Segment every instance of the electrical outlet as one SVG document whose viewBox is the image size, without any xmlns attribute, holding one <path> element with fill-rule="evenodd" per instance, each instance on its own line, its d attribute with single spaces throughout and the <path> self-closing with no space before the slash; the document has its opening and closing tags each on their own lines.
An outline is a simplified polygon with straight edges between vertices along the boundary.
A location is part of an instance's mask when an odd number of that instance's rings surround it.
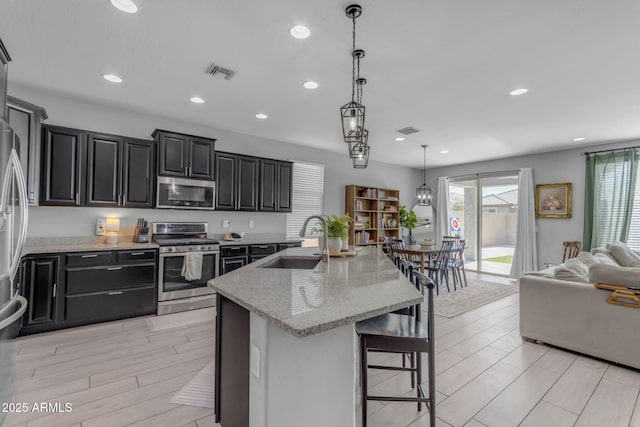
<svg viewBox="0 0 640 427">
<path fill-rule="evenodd" d="M 230 226 L 230 220 L 223 220 L 223 228 L 229 228 Z"/>
<path fill-rule="evenodd" d="M 105 227 L 106 222 L 106 218 L 98 218 L 96 222 L 96 235 L 98 236 L 102 236 L 106 234 Z"/>
<path fill-rule="evenodd" d="M 248 227 L 250 228 L 254 228 L 254 220 L 249 220 L 248 223 Z"/>
<path fill-rule="evenodd" d="M 258 347 L 253 344 L 251 344 L 251 372 L 252 374 L 255 378 L 260 379 L 260 351 Z"/>
</svg>

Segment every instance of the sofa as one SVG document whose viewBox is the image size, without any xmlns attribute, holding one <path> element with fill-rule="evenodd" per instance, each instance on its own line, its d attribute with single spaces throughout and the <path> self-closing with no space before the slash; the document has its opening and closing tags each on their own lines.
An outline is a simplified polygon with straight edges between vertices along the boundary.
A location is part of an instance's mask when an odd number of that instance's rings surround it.
<svg viewBox="0 0 640 427">
<path fill-rule="evenodd" d="M 520 280 L 520 333 L 524 340 L 538 341 L 640 369 L 640 309 L 611 304 L 606 301 L 611 291 L 594 288 L 593 283 L 605 283 L 630 287 L 640 287 L 640 254 L 630 249 L 622 242 L 615 242 L 605 248 L 596 248 L 589 252 L 581 252 L 577 258 L 539 272 L 525 273 Z"/>
</svg>

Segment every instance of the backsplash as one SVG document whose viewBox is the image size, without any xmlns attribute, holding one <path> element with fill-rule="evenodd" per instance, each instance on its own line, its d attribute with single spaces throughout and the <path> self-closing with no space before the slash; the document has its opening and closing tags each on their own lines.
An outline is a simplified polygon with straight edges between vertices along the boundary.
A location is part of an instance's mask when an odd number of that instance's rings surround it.
<svg viewBox="0 0 640 427">
<path fill-rule="evenodd" d="M 249 234 L 274 233 L 278 234 L 286 232 L 286 213 L 263 213 L 211 211 L 148 209 L 124 209 L 61 207 L 30 207 L 29 214 L 28 237 L 98 237 L 102 240 L 103 236 L 95 236 L 96 222 L 97 218 L 116 217 L 120 219 L 120 227 L 119 236 L 133 236 L 137 218 L 144 217 L 149 223 L 156 222 L 207 222 L 209 226 L 209 234 L 216 235 L 232 232 L 245 232 Z M 230 220 L 230 228 L 223 228 L 223 220 Z M 254 221 L 254 228 L 249 228 L 249 220 Z"/>
</svg>

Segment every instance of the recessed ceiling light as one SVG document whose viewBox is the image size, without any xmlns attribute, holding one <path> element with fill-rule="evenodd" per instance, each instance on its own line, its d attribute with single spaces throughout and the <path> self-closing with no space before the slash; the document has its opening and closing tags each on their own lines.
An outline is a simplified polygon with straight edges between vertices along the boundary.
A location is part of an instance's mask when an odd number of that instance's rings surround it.
<svg viewBox="0 0 640 427">
<path fill-rule="evenodd" d="M 308 81 L 303 84 L 303 86 L 307 89 L 314 89 L 318 88 L 319 84 L 313 81 Z"/>
<path fill-rule="evenodd" d="M 445 154 L 449 153 L 449 150 L 442 150 L 441 149 L 440 154 Z"/>
<path fill-rule="evenodd" d="M 528 91 L 528 89 L 524 88 L 519 88 L 514 90 L 509 93 L 510 95 L 515 96 L 526 94 Z"/>
<path fill-rule="evenodd" d="M 118 76 L 113 74 L 103 74 L 103 78 L 108 81 L 114 83 L 120 83 L 124 80 Z"/>
<path fill-rule="evenodd" d="M 303 25 L 296 25 L 291 28 L 289 32 L 291 36 L 297 39 L 305 39 L 309 37 L 310 35 L 310 29 Z"/>
<path fill-rule="evenodd" d="M 397 137 L 396 136 L 395 141 L 403 141 L 406 139 L 403 137 Z"/>
<path fill-rule="evenodd" d="M 137 5 L 131 0 L 110 0 L 110 2 L 113 6 L 122 11 L 126 13 L 136 13 L 138 9 Z"/>
<path fill-rule="evenodd" d="M 578 138 L 573 138 L 574 143 L 575 142 L 578 142 L 586 140 L 586 137 L 576 137 Z"/>
<path fill-rule="evenodd" d="M 202 98 L 197 96 L 194 96 L 190 98 L 190 100 L 192 103 L 201 104 L 205 102 L 206 101 Z"/>
<path fill-rule="evenodd" d="M 261 119 L 267 119 L 268 117 L 268 115 L 263 113 L 258 113 L 257 115 L 256 113 L 256 118 Z"/>
</svg>

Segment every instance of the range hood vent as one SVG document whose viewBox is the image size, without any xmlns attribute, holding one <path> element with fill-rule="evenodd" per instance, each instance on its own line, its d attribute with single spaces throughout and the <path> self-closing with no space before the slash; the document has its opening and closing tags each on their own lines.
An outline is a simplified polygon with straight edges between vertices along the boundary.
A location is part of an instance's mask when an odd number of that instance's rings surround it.
<svg viewBox="0 0 640 427">
<path fill-rule="evenodd" d="M 414 128 L 410 126 L 403 128 L 396 131 L 404 135 L 409 135 L 420 132 L 419 131 L 419 130 Z"/>
<path fill-rule="evenodd" d="M 206 71 L 207 74 L 214 76 L 220 76 L 224 77 L 225 80 L 229 80 L 234 76 L 235 72 L 235 71 L 232 70 L 212 63 Z"/>
</svg>

